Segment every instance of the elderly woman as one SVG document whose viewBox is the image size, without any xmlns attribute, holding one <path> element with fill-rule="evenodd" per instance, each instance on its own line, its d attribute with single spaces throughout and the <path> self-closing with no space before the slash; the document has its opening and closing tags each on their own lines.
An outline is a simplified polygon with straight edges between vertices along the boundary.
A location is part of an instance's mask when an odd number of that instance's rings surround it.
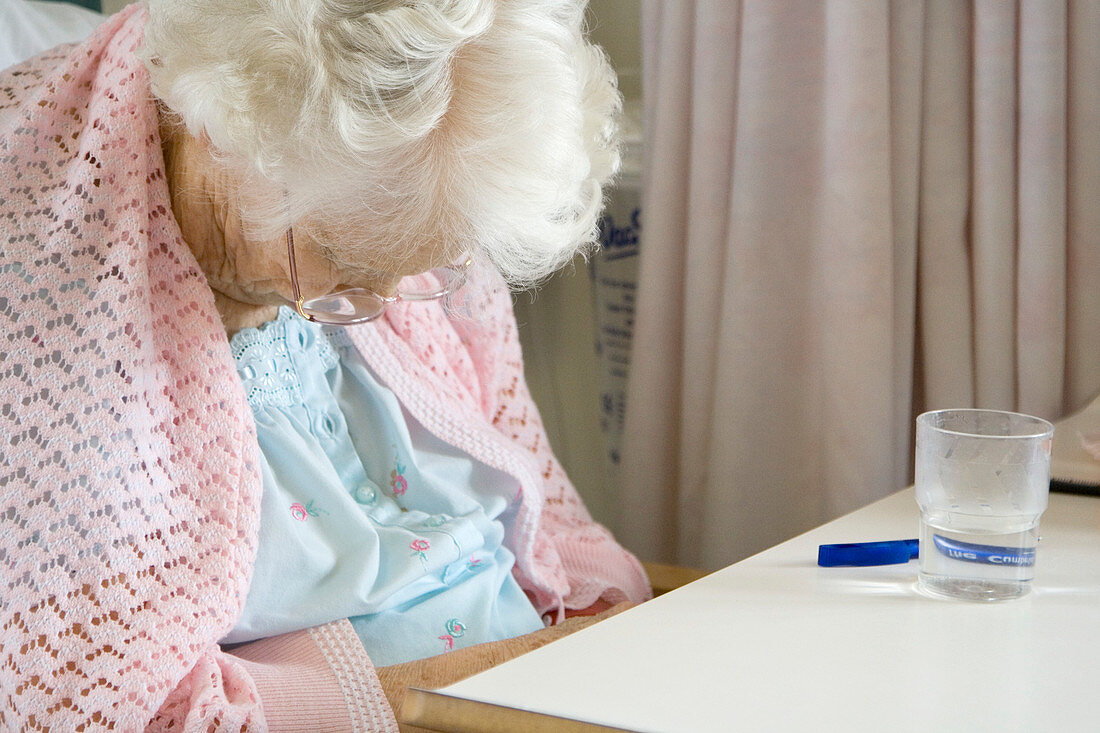
<svg viewBox="0 0 1100 733">
<path fill-rule="evenodd" d="M 60 48 L 0 73 L 0 425 L 0 556 L 4 567 L 0 728 L 391 730 L 406 686 L 442 684 L 537 646 L 586 622 L 577 618 L 648 594 L 642 568 L 586 512 L 553 456 L 526 388 L 505 279 L 522 285 L 542 279 L 592 239 L 603 184 L 616 167 L 614 80 L 601 54 L 582 39 L 580 0 L 237 0 L 162 0 L 118 14 L 80 46 Z"/>
</svg>

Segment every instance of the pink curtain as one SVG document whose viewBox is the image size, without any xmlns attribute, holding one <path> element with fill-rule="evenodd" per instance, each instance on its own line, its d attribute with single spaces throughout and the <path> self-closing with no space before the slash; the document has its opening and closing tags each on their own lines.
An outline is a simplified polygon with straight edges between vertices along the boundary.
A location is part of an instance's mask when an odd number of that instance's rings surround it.
<svg viewBox="0 0 1100 733">
<path fill-rule="evenodd" d="M 644 558 L 714 568 L 735 561 L 910 484 L 913 416 L 923 410 L 961 405 L 1013 409 L 1053 419 L 1086 403 L 1100 387 L 1100 14 L 1093 0 L 926 0 L 644 1 L 642 16 L 646 141 L 643 245 L 616 534 Z"/>
</svg>

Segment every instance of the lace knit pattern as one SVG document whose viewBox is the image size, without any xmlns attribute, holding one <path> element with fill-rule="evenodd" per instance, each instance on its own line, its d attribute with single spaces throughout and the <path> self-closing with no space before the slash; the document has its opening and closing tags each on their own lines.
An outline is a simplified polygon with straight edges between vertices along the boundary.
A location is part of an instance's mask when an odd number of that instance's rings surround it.
<svg viewBox="0 0 1100 733">
<path fill-rule="evenodd" d="M 0 729 L 143 729 L 163 705 L 162 723 L 243 727 L 259 710 L 250 680 L 219 652 L 214 642 L 231 627 L 247 588 L 255 548 L 259 489 L 255 436 L 210 292 L 175 223 L 164 182 L 156 114 L 133 49 L 141 38 L 141 14 L 131 11 L 109 20 L 86 45 L 61 48 L 0 75 L 0 327 L 4 340 L 0 353 L 0 556 L 2 587 L 0 678 Z"/>
<path fill-rule="evenodd" d="M 154 108 L 144 70 L 132 54 L 141 39 L 145 11 L 135 6 L 109 19 L 88 42 L 41 56 L 0 74 L 0 470 L 0 729 L 237 730 L 265 728 L 257 684 L 239 659 L 220 651 L 216 642 L 232 627 L 243 605 L 255 552 L 260 485 L 255 429 L 213 298 L 172 217 Z M 451 320 L 437 303 L 398 304 L 377 322 L 348 330 L 352 341 L 410 412 L 438 437 L 520 480 L 519 510 L 506 531 L 518 578 L 542 614 L 585 607 L 596 600 L 645 599 L 649 589 L 639 563 L 591 520 L 553 455 L 525 385 L 509 293 L 497 278 L 492 297 L 469 306 L 473 317 Z M 341 685 L 375 685 L 365 698 L 370 719 L 388 720 L 374 674 L 352 678 L 339 671 Z"/>
</svg>

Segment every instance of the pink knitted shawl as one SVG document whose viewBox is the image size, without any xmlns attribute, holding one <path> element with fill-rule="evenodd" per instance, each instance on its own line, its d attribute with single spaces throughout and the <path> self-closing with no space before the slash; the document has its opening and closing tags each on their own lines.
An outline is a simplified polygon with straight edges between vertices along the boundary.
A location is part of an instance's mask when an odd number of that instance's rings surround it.
<svg viewBox="0 0 1100 733">
<path fill-rule="evenodd" d="M 110 18 L 86 44 L 58 49 L 0 74 L 0 559 L 3 605 L 0 614 L 0 728 L 72 730 L 91 727 L 139 730 L 154 722 L 190 730 L 264 728 L 264 703 L 250 659 L 264 661 L 263 650 L 229 656 L 215 643 L 233 626 L 246 594 L 256 547 L 260 488 L 254 427 L 210 291 L 171 214 L 155 111 L 144 70 L 132 53 L 141 41 L 144 13 L 136 7 Z M 523 489 L 507 540 L 517 556 L 516 574 L 542 613 L 585 607 L 597 600 L 645 599 L 648 591 L 640 565 L 588 516 L 551 451 L 526 388 L 508 293 L 499 283 L 475 320 L 451 322 L 438 307 L 397 306 L 379 323 L 353 329 L 353 338 L 377 372 L 425 427 L 479 459 L 514 475 Z"/>
</svg>

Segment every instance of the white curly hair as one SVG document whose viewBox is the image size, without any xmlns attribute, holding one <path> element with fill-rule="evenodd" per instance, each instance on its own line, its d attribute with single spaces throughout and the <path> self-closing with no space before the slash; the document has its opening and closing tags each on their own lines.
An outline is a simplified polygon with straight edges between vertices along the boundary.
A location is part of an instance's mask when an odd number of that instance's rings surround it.
<svg viewBox="0 0 1100 733">
<path fill-rule="evenodd" d="M 327 254 L 340 264 L 368 268 L 374 252 L 401 259 L 428 246 L 452 253 L 464 249 L 489 260 L 513 285 L 535 284 L 595 242 L 603 188 L 618 168 L 617 119 L 620 103 L 614 75 L 603 53 L 584 39 L 584 0 L 150 0 L 144 54 L 154 93 L 197 136 L 205 134 L 225 164 L 237 166 L 250 177 L 242 212 L 254 236 L 271 239 L 291 225 L 328 244 Z"/>
</svg>

